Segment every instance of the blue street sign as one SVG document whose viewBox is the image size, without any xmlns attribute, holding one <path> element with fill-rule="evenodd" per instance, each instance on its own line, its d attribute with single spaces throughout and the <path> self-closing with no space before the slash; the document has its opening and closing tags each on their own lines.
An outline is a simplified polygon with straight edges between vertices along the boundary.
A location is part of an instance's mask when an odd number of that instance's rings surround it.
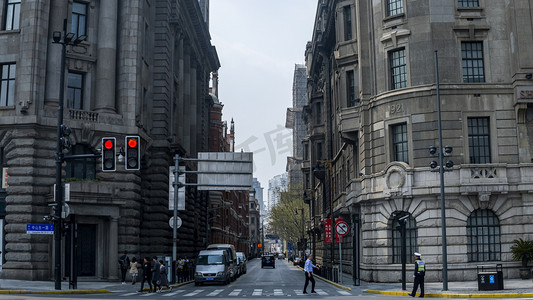
<svg viewBox="0 0 533 300">
<path fill-rule="evenodd" d="M 54 232 L 54 225 L 50 224 L 27 224 L 27 234 L 48 234 L 52 235 Z"/>
</svg>

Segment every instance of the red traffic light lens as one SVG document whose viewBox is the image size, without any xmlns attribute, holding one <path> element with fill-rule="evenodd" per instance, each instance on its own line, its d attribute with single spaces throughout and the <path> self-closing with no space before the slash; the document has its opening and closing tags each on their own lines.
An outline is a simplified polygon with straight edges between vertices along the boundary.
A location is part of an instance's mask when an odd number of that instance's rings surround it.
<svg viewBox="0 0 533 300">
<path fill-rule="evenodd" d="M 111 140 L 105 140 L 103 144 L 104 148 L 107 149 L 112 149 L 114 145 L 113 141 Z"/>
<path fill-rule="evenodd" d="M 128 145 L 128 147 L 133 148 L 134 148 L 138 145 L 138 141 L 135 139 L 129 139 L 127 143 Z"/>
</svg>

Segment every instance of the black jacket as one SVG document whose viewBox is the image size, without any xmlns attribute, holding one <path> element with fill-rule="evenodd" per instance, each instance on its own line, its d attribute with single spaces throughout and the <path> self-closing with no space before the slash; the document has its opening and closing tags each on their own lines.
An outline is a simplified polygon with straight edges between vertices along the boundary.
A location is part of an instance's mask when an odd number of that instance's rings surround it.
<svg viewBox="0 0 533 300">
<path fill-rule="evenodd" d="M 151 264 L 148 260 L 148 262 L 143 262 L 143 268 L 142 266 L 143 272 L 143 277 L 148 278 L 146 279 L 151 279 Z"/>
</svg>

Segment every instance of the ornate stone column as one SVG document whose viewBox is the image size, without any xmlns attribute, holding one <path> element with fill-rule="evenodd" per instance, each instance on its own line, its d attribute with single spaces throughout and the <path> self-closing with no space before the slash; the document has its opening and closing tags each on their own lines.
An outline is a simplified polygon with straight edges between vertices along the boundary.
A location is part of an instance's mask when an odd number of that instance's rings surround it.
<svg viewBox="0 0 533 300">
<path fill-rule="evenodd" d="M 96 71 L 96 92 L 94 108 L 95 111 L 112 113 L 116 112 L 115 93 L 116 60 L 117 40 L 117 14 L 118 8 L 117 0 L 107 0 L 105 1 L 100 1 L 99 17 L 98 24 L 98 41 Z"/>
<path fill-rule="evenodd" d="M 118 217 L 110 217 L 109 234 L 109 261 L 108 266 L 109 270 L 108 275 L 109 273 L 109 280 L 115 280 L 119 279 L 118 257 Z"/>
</svg>

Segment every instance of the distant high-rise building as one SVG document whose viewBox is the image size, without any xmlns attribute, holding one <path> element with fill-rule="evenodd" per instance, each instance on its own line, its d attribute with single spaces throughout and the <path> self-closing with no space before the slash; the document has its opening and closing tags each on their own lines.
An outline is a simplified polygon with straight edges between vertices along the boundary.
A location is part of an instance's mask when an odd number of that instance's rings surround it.
<svg viewBox="0 0 533 300">
<path fill-rule="evenodd" d="M 252 186 L 255 191 L 255 197 L 257 200 L 260 207 L 261 216 L 264 216 L 266 212 L 265 209 L 265 205 L 263 199 L 263 195 L 264 189 L 261 185 L 257 178 L 253 178 Z"/>
<path fill-rule="evenodd" d="M 304 184 L 303 175 L 301 167 L 302 160 L 309 154 L 308 149 L 303 147 L 302 141 L 303 141 L 307 134 L 306 125 L 303 118 L 303 108 L 307 103 L 307 99 L 306 88 L 307 84 L 306 69 L 305 65 L 297 64 L 295 66 L 293 81 L 293 86 L 292 107 L 287 109 L 286 122 L 285 127 L 293 130 L 293 157 L 287 157 L 287 165 L 286 169 L 288 173 L 288 180 L 289 184 L 297 183 L 300 184 Z"/>
<path fill-rule="evenodd" d="M 281 198 L 281 193 L 287 191 L 288 187 L 288 175 L 286 172 L 276 176 L 269 180 L 268 197 L 267 206 L 265 210 L 270 211 L 273 206 L 278 203 Z"/>
</svg>

